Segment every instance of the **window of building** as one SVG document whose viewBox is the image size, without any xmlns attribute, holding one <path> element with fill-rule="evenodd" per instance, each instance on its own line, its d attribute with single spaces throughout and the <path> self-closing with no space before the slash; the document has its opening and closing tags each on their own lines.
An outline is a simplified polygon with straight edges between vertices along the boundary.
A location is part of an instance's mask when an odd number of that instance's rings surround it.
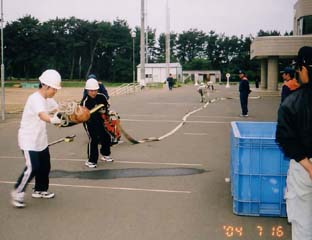
<svg viewBox="0 0 312 240">
<path fill-rule="evenodd" d="M 303 34 L 312 34 L 312 15 L 310 16 L 308 16 L 304 17 L 303 30 Z"/>
<path fill-rule="evenodd" d="M 308 16 L 305 16 L 299 19 L 298 22 L 298 34 L 301 35 L 312 34 L 312 15 Z"/>
<path fill-rule="evenodd" d="M 297 33 L 298 35 L 302 35 L 303 29 L 303 18 L 300 18 L 297 22 Z"/>
</svg>

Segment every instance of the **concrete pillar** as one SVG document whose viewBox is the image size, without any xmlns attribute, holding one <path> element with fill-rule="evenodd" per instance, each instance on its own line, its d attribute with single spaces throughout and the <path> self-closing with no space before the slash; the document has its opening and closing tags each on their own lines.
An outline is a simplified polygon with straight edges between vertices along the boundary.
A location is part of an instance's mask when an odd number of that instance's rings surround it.
<svg viewBox="0 0 312 240">
<path fill-rule="evenodd" d="M 261 78 L 260 82 L 261 80 L 260 85 L 261 89 L 267 89 L 267 59 L 262 59 L 261 62 Z"/>
<path fill-rule="evenodd" d="M 278 89 L 278 76 L 279 78 L 278 69 L 278 57 L 269 57 L 268 60 L 268 90 L 275 91 L 279 90 Z"/>
</svg>

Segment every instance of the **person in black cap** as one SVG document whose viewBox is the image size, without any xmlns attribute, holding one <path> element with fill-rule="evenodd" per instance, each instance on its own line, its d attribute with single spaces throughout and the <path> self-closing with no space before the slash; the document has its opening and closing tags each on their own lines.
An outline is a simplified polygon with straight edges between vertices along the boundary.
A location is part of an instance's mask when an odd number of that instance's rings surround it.
<svg viewBox="0 0 312 240">
<path fill-rule="evenodd" d="M 296 79 L 295 78 L 295 71 L 294 69 L 290 67 L 286 67 L 283 71 L 280 72 L 284 81 L 284 82 L 281 93 L 281 102 L 283 102 L 288 95 L 289 95 L 296 90 L 300 86 Z"/>
<path fill-rule="evenodd" d="M 312 47 L 303 47 L 299 50 L 296 62 L 296 70 L 298 74 L 301 85 L 298 89 L 286 98 L 279 107 L 276 134 L 276 140 L 284 153 L 290 160 L 290 164 L 287 176 L 287 186 L 285 194 L 287 209 L 288 220 L 292 225 L 292 240 L 312 240 L 312 149 Z"/>
<path fill-rule="evenodd" d="M 256 76 L 255 81 L 255 87 L 258 88 L 259 88 L 259 83 L 260 81 L 258 76 Z"/>
<path fill-rule="evenodd" d="M 174 80 L 171 73 L 170 73 L 167 79 L 166 80 L 168 83 L 168 87 L 171 92 L 172 88 L 173 90 Z"/>
<path fill-rule="evenodd" d="M 241 112 L 240 116 L 243 117 L 248 117 L 248 96 L 251 92 L 249 84 L 249 82 L 244 71 L 243 70 L 239 70 L 238 74 L 239 74 L 240 81 L 239 86 L 240 99 L 241 107 Z"/>
</svg>

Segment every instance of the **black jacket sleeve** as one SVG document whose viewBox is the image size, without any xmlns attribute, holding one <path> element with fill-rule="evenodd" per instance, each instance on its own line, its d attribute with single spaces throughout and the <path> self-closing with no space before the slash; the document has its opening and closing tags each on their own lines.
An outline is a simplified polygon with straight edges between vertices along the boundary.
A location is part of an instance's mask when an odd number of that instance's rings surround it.
<svg viewBox="0 0 312 240">
<path fill-rule="evenodd" d="M 108 92 L 103 83 L 99 83 L 99 91 L 97 92 L 104 94 L 107 100 L 109 100 L 109 97 Z"/>
<path fill-rule="evenodd" d="M 306 157 L 307 155 L 305 152 L 299 133 L 296 127 L 297 126 L 294 113 L 287 105 L 283 104 L 279 107 L 278 116 L 276 135 L 276 141 L 279 145 L 283 151 L 286 156 L 291 159 L 295 159 L 298 162 Z"/>
<path fill-rule="evenodd" d="M 291 91 L 287 86 L 283 85 L 281 95 L 281 102 L 283 102 L 287 96 L 291 93 Z"/>
<path fill-rule="evenodd" d="M 251 92 L 250 89 L 249 83 L 248 80 L 241 80 L 239 86 L 239 92 L 242 94 L 247 94 L 247 95 Z"/>
</svg>

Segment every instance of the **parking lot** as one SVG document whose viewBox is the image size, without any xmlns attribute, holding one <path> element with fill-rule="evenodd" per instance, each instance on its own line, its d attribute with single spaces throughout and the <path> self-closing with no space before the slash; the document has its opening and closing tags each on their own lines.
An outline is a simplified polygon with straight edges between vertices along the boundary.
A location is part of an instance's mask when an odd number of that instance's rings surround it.
<svg viewBox="0 0 312 240">
<path fill-rule="evenodd" d="M 144 240 L 159 239 L 167 240 L 248 239 L 290 239 L 290 226 L 285 218 L 236 216 L 232 210 L 232 200 L 230 184 L 224 180 L 229 177 L 230 165 L 230 121 L 276 121 L 276 114 L 280 99 L 277 93 L 271 93 L 254 90 L 249 101 L 249 118 L 239 118 L 240 108 L 236 85 L 229 88 L 218 84 L 215 91 L 210 93 L 209 99 L 215 99 L 212 103 L 206 104 L 200 103 L 200 97 L 194 86 L 189 85 L 169 91 L 165 88 L 140 91 L 135 94 L 112 97 L 110 107 L 119 113 L 122 125 L 127 132 L 136 139 L 165 136 L 161 141 L 147 142 L 133 145 L 123 138 L 121 143 L 112 148 L 113 163 L 99 162 L 97 169 L 89 169 L 83 164 L 87 157 L 87 136 L 81 124 L 66 128 L 58 128 L 48 125 L 48 133 L 50 141 L 72 134 L 76 134 L 75 142 L 58 144 L 50 147 L 52 162 L 52 169 L 50 179 L 50 190 L 56 193 L 55 199 L 31 199 L 31 185 L 27 188 L 26 209 L 14 209 L 10 203 L 10 193 L 16 180 L 25 165 L 20 151 L 17 146 L 17 132 L 21 115 L 18 110 L 21 103 L 15 103 L 16 110 L 7 115 L 6 121 L 0 121 L 0 221 L 0 239 L 6 240 L 27 239 L 39 240 L 128 239 Z M 79 99 L 81 90 L 65 89 L 59 91 L 59 101 L 68 98 Z M 181 127 L 172 132 L 182 121 L 183 117 L 195 110 L 199 110 L 187 117 Z"/>
</svg>

